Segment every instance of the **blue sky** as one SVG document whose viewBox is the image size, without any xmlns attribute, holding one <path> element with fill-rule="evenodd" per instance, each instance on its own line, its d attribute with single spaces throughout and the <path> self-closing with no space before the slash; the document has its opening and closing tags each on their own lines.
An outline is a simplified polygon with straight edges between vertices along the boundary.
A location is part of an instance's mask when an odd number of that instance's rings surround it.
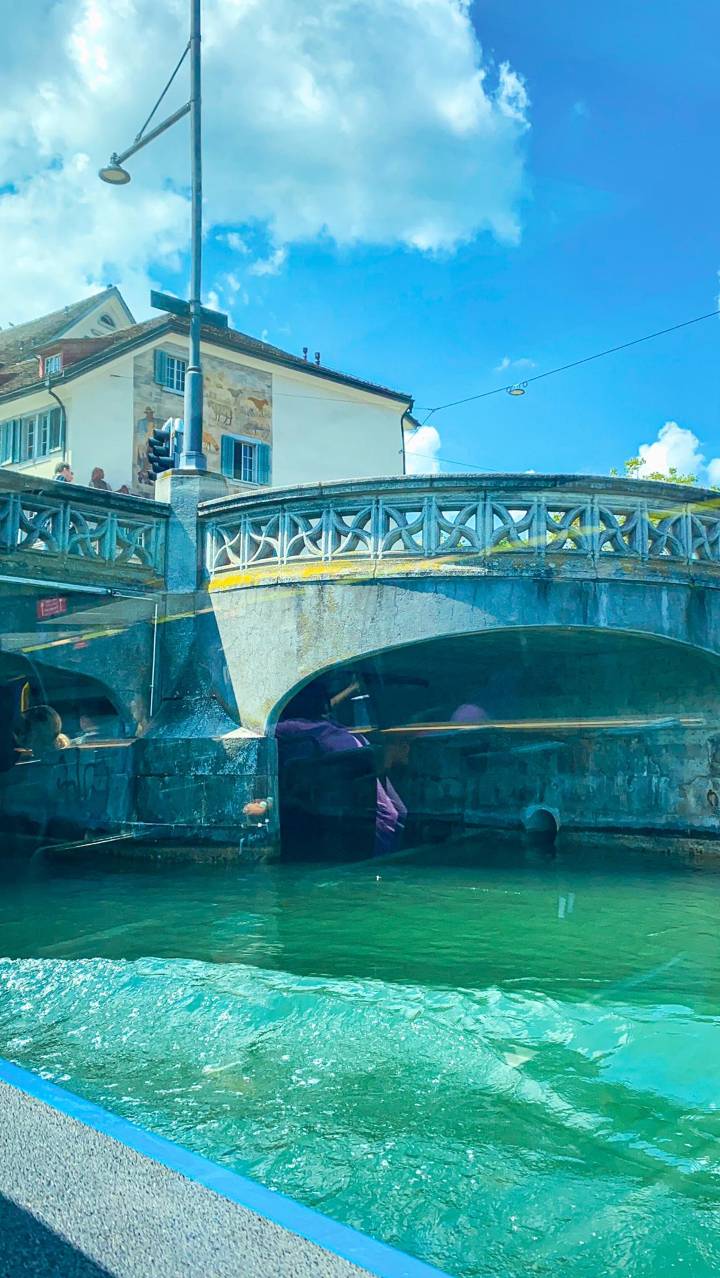
<svg viewBox="0 0 720 1278">
<path fill-rule="evenodd" d="M 336 0 L 310 8 L 298 0 L 204 0 L 206 290 L 243 330 L 299 353 L 305 344 L 329 365 L 414 394 L 421 419 L 428 408 L 504 384 L 714 309 L 720 264 L 717 163 L 712 129 L 719 77 L 720 12 L 715 0 L 583 3 L 557 0 Z M 0 255 L 4 261 L 0 322 L 19 321 L 116 281 L 143 318 L 151 285 L 185 293 L 188 231 L 186 138 L 181 125 L 133 161 L 133 182 L 119 193 L 96 182 L 96 167 L 133 137 L 185 38 L 186 0 L 29 0 L 8 15 L 14 60 L 6 73 L 0 131 Z M 533 386 L 522 399 L 503 395 L 436 414 L 441 456 L 490 470 L 609 471 L 673 421 L 701 442 L 676 437 L 670 460 L 720 455 L 716 354 L 720 331 L 716 319 Z M 168 109 L 187 91 L 179 76 Z"/>
<path fill-rule="evenodd" d="M 720 257 L 717 166 L 709 137 L 718 87 L 720 12 L 715 3 L 607 3 L 595 6 L 559 0 L 488 0 L 472 8 L 472 18 L 485 54 L 509 62 L 525 77 L 530 98 L 525 197 L 521 203 L 522 236 L 519 245 L 500 244 L 486 233 L 454 252 L 428 256 L 413 250 L 294 245 L 282 274 L 257 280 L 237 323 L 295 351 L 306 343 L 328 363 L 414 393 L 418 406 L 428 407 L 504 383 L 515 374 L 494 372 L 504 357 L 533 360 L 538 372 L 712 309 L 716 303 Z M 585 470 L 605 472 L 650 440 L 668 418 L 695 431 L 710 456 L 720 449 L 717 322 L 713 320 L 535 386 L 520 400 L 505 395 L 436 415 L 444 456 L 490 469 Z"/>
</svg>

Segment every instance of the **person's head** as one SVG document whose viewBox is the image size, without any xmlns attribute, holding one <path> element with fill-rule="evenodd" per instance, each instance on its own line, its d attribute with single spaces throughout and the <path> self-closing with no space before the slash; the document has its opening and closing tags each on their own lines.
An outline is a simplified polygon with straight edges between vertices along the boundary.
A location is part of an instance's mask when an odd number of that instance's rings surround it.
<svg viewBox="0 0 720 1278">
<path fill-rule="evenodd" d="M 30 706 L 23 716 L 21 738 L 37 753 L 53 747 L 62 730 L 62 721 L 58 713 L 47 704 Z"/>
<path fill-rule="evenodd" d="M 69 463 L 65 461 L 60 461 L 55 465 L 54 475 L 55 479 L 71 483 L 74 482 L 74 474 Z"/>
<path fill-rule="evenodd" d="M 92 472 L 90 481 L 91 485 L 95 485 L 104 482 L 105 477 L 103 468 L 99 467 L 95 467 Z"/>
</svg>

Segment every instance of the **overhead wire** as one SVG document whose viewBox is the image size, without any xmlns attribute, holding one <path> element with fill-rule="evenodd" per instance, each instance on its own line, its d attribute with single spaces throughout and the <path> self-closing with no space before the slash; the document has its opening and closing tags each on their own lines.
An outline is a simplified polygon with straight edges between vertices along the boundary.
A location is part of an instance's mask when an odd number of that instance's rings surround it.
<svg viewBox="0 0 720 1278">
<path fill-rule="evenodd" d="M 427 412 L 420 425 L 425 425 L 434 415 L 447 409 L 510 391 L 518 384 L 524 388 L 530 384 L 622 351 L 706 320 L 720 314 L 720 307 L 714 310 L 614 346 L 523 379 L 520 383 L 514 382 L 424 410 L 414 410 Z M 417 457 L 424 457 L 430 460 L 438 461 L 476 471 L 487 469 L 456 459 L 451 459 L 428 453 L 413 453 Z M 325 400 L 325 396 L 316 396 L 275 391 L 275 395 L 288 398 Z M 337 402 L 355 403 L 355 400 L 336 395 Z"/>
<path fill-rule="evenodd" d="M 720 307 L 712 311 L 614 346 L 580 359 L 572 361 L 524 379 L 519 383 L 511 383 L 430 408 L 421 425 L 426 424 L 432 416 L 441 411 L 508 391 L 518 384 L 523 387 L 543 379 L 627 349 L 698 323 L 720 314 Z"/>
</svg>

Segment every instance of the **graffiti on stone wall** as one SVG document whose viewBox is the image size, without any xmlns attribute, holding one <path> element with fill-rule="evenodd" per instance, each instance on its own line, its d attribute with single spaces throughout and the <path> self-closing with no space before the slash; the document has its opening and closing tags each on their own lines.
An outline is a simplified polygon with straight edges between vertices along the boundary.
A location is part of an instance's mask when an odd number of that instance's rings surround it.
<svg viewBox="0 0 720 1278">
<path fill-rule="evenodd" d="M 221 440 L 223 435 L 239 436 L 272 444 L 272 380 L 270 374 L 214 356 L 203 356 L 204 386 L 203 450 L 207 456 L 208 468 L 219 472 L 221 468 Z M 154 429 L 161 427 L 167 419 L 183 417 L 183 398 L 155 382 L 154 352 L 143 351 L 134 359 L 134 428 L 133 451 L 133 491 L 147 496 L 152 491 L 147 462 L 147 443 Z M 186 350 L 170 341 L 165 348 L 167 353 L 182 358 L 186 358 Z"/>
</svg>

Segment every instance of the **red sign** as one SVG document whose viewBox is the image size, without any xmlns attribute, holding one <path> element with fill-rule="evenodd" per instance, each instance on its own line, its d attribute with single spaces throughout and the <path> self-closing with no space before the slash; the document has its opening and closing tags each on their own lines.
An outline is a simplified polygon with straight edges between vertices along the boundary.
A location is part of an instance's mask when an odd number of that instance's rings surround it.
<svg viewBox="0 0 720 1278">
<path fill-rule="evenodd" d="M 36 610 L 38 619 L 46 619 L 62 615 L 67 612 L 68 602 L 66 597 L 49 597 L 38 601 Z"/>
</svg>

